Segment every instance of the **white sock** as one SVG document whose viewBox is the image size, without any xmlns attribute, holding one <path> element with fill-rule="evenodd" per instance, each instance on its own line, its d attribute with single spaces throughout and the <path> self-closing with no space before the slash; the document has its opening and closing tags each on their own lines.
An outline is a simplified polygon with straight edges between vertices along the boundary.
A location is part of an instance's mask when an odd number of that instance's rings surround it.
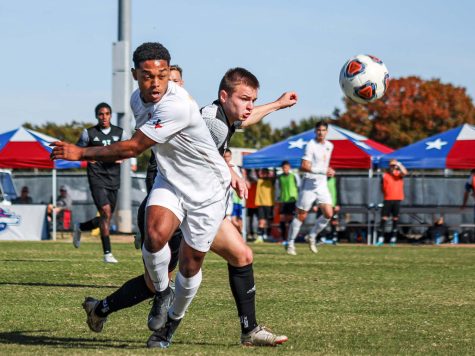
<svg viewBox="0 0 475 356">
<path fill-rule="evenodd" d="M 302 225 L 302 223 L 298 218 L 294 218 L 289 226 L 288 237 L 288 245 L 294 245 L 294 242 L 299 232 Z"/>
<path fill-rule="evenodd" d="M 315 238 L 328 224 L 330 220 L 330 219 L 325 218 L 324 214 L 323 216 L 322 214 L 316 221 L 309 234 L 311 236 L 309 237 Z"/>
<path fill-rule="evenodd" d="M 179 271 L 176 275 L 175 284 L 175 298 L 173 303 L 169 310 L 168 314 L 171 319 L 178 320 L 183 318 L 187 310 L 198 290 L 202 280 L 202 273 L 200 268 L 199 273 L 189 278 L 185 278 Z"/>
<path fill-rule="evenodd" d="M 148 272 L 153 282 L 156 291 L 160 292 L 165 290 L 168 286 L 169 281 L 168 278 L 168 265 L 170 261 L 171 255 L 170 249 L 167 243 L 161 250 L 155 253 L 149 252 L 143 244 L 142 250 L 142 254 L 145 265 Z"/>
</svg>

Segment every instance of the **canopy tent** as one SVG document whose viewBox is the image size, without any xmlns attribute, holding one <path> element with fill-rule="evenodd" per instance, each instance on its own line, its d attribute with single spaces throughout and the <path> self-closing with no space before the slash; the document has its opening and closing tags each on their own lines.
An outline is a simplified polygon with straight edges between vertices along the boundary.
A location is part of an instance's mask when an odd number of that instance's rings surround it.
<svg viewBox="0 0 475 356">
<path fill-rule="evenodd" d="M 334 144 L 334 149 L 330 164 L 334 169 L 371 169 L 373 161 L 377 160 L 381 156 L 394 151 L 386 146 L 378 143 L 363 136 L 331 124 L 328 127 L 328 133 L 326 138 Z M 243 158 L 243 168 L 250 168 L 280 167 L 282 161 L 287 160 L 294 167 L 299 167 L 304 153 L 306 143 L 315 138 L 315 130 L 311 129 L 300 134 L 293 136 L 248 155 Z"/>
<path fill-rule="evenodd" d="M 65 169 L 85 167 L 87 162 L 73 162 L 61 160 L 52 161 L 49 156 L 53 148 L 48 145 L 52 142 L 59 140 L 55 138 L 29 129 L 20 128 L 0 134 L 0 168 L 21 169 L 52 169 L 53 174 L 52 185 L 52 193 L 54 205 L 56 201 L 56 169 Z M 56 236 L 56 217 L 53 213 L 53 240 Z"/>
<path fill-rule="evenodd" d="M 396 159 L 409 169 L 471 169 L 475 168 L 475 138 L 475 126 L 467 124 L 458 127 L 422 140 L 381 157 L 378 165 L 381 167 L 388 167 L 390 159 Z"/>
</svg>

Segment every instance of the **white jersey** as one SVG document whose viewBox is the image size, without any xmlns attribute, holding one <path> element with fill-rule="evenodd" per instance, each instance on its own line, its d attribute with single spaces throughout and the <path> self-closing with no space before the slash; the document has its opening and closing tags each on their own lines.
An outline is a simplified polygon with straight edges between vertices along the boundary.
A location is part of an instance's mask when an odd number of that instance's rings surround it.
<svg viewBox="0 0 475 356">
<path fill-rule="evenodd" d="M 229 169 L 223 158 L 219 153 L 207 127 L 199 112 L 199 107 L 186 90 L 172 82 L 169 82 L 167 91 L 158 103 L 143 103 L 138 89 L 131 95 L 131 106 L 136 122 L 136 127 L 149 138 L 157 142 L 152 149 L 156 159 L 158 168 L 157 179 L 163 179 L 175 188 L 176 192 L 184 199 L 189 207 L 203 206 L 224 199 L 231 180 Z"/>
<path fill-rule="evenodd" d="M 321 181 L 326 183 L 327 179 L 327 173 L 334 145 L 330 141 L 325 141 L 322 143 L 318 143 L 314 138 L 307 143 L 304 155 L 303 155 L 302 159 L 310 162 L 311 164 L 312 170 L 316 170 L 317 173 L 306 172 L 304 176 L 306 178 L 315 180 L 320 183 Z"/>
</svg>

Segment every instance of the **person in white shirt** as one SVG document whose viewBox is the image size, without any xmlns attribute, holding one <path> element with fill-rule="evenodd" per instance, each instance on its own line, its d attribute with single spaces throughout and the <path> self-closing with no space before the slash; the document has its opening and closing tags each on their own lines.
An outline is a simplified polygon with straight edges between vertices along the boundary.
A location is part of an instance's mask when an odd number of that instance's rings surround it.
<svg viewBox="0 0 475 356">
<path fill-rule="evenodd" d="M 195 102 L 185 90 L 169 80 L 169 70 L 170 56 L 168 50 L 159 43 L 144 43 L 134 51 L 132 73 L 140 88 L 132 94 L 131 104 L 138 128 L 131 139 L 103 147 L 90 147 L 84 148 L 58 141 L 53 144 L 52 159 L 113 161 L 133 157 L 152 147 L 158 166 L 158 173 L 146 208 L 146 234 L 142 251 L 146 269 L 157 291 L 152 310 L 157 310 L 157 329 L 146 342 L 148 347 L 168 348 L 174 333 L 201 284 L 201 266 L 206 253 L 209 249 L 222 222 L 226 194 L 230 183 L 241 195 L 245 195 L 246 189 L 244 182 L 235 178 L 219 153 Z M 173 300 L 168 282 L 168 265 L 171 253 L 167 243 L 179 225 L 185 237 L 180 249 L 179 271 L 176 277 L 176 296 L 168 310 L 168 304 Z"/>
<path fill-rule="evenodd" d="M 316 241 L 316 237 L 326 226 L 329 222 L 333 214 L 332 201 L 331 195 L 328 188 L 327 177 L 333 177 L 336 173 L 329 165 L 333 148 L 333 144 L 325 139 L 328 132 L 328 124 L 323 121 L 318 121 L 315 126 L 316 132 L 316 138 L 307 143 L 304 155 L 301 162 L 300 170 L 305 172 L 298 199 L 296 206 L 297 210 L 297 214 L 292 221 L 289 227 L 287 253 L 291 255 L 296 255 L 295 240 L 315 200 L 322 213 L 312 228 L 308 238 L 310 249 L 313 253 L 317 253 Z"/>
</svg>

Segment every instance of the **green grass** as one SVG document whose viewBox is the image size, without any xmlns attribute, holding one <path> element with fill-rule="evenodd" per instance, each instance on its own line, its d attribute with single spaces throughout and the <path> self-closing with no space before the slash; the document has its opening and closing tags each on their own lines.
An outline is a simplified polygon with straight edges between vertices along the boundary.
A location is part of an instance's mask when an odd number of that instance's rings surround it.
<svg viewBox="0 0 475 356">
<path fill-rule="evenodd" d="M 298 256 L 287 256 L 279 245 L 264 244 L 252 246 L 255 254 L 254 266 L 257 289 L 257 319 L 274 330 L 289 336 L 289 342 L 277 348 L 242 348 L 238 342 L 240 333 L 234 305 L 227 281 L 227 264 L 214 254 L 209 254 L 205 260 L 203 284 L 186 317 L 176 333 L 172 347 L 161 354 L 225 355 L 282 353 L 305 354 L 366 354 L 377 355 L 398 354 L 475 355 L 475 248 L 462 247 L 411 247 L 324 246 L 317 255 L 312 255 L 304 245 L 297 246 Z M 84 242 L 78 251 L 66 242 L 0 242 L 0 354 L 62 354 L 66 352 L 76 354 L 150 354 L 144 344 L 150 333 L 145 325 L 150 305 L 146 303 L 111 315 L 102 334 L 91 333 L 85 323 L 85 315 L 80 305 L 85 296 L 105 297 L 128 279 L 142 272 L 141 256 L 131 243 L 114 243 L 114 254 L 121 262 L 115 266 L 102 263 L 100 245 L 96 242 Z"/>
</svg>

